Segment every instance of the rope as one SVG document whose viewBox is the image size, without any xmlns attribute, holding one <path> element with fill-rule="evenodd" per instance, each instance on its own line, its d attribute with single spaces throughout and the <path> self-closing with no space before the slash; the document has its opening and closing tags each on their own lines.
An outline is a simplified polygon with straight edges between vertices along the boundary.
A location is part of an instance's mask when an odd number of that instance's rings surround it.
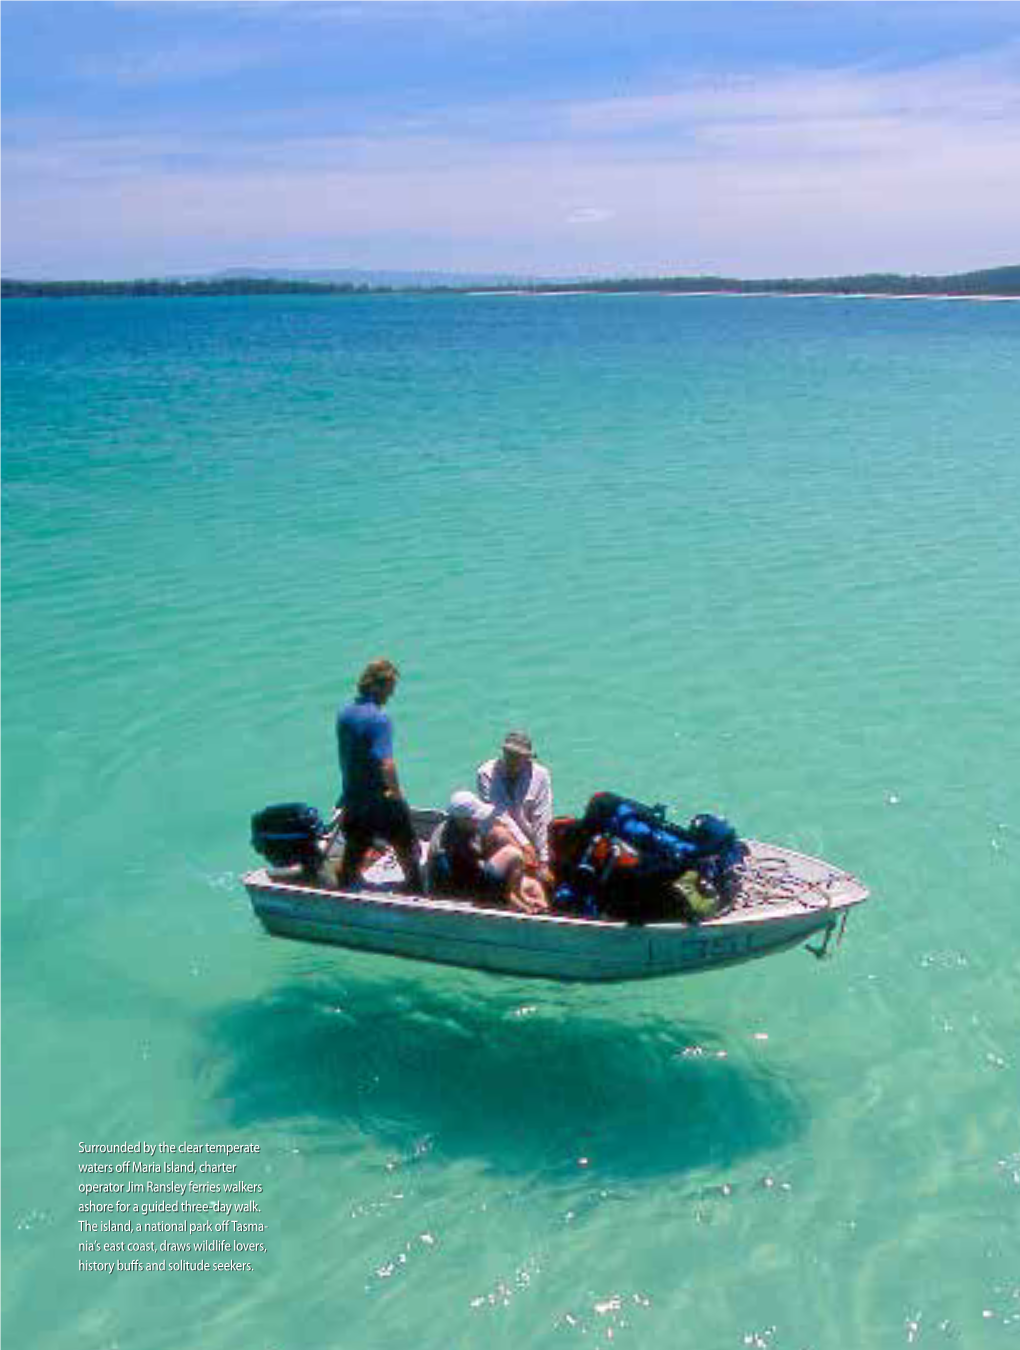
<svg viewBox="0 0 1020 1350">
<path fill-rule="evenodd" d="M 846 879 L 845 874 L 835 871 L 813 881 L 795 872 L 790 862 L 782 857 L 758 857 L 748 856 L 735 870 L 737 881 L 734 908 L 749 909 L 795 903 L 808 910 L 829 909 L 832 904 L 835 889 Z"/>
</svg>

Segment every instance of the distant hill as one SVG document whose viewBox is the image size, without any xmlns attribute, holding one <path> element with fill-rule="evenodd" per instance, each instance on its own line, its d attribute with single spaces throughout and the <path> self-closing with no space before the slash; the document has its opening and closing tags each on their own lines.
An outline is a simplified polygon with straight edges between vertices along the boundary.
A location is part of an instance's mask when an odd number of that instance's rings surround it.
<svg viewBox="0 0 1020 1350">
<path fill-rule="evenodd" d="M 423 288 L 464 288 L 478 286 L 515 286 L 540 283 L 546 279 L 506 274 L 478 274 L 435 271 L 410 271 L 338 269 L 285 269 L 231 268 L 213 274 L 209 277 L 189 277 L 188 280 L 206 280 L 247 278 L 310 282 L 321 284 L 358 287 L 414 289 Z"/>
<path fill-rule="evenodd" d="M 563 289 L 590 293 L 707 292 L 905 295 L 1020 296 L 1020 264 L 964 273 L 944 275 L 867 274 L 817 278 L 746 279 L 710 275 L 535 280 L 496 275 L 429 272 L 374 272 L 336 269 L 283 271 L 231 269 L 208 276 L 116 281 L 38 281 L 4 278 L 0 290 L 4 298 L 30 297 L 49 298 L 97 296 L 177 296 L 305 294 L 342 295 L 405 292 L 523 291 L 538 294 Z"/>
</svg>

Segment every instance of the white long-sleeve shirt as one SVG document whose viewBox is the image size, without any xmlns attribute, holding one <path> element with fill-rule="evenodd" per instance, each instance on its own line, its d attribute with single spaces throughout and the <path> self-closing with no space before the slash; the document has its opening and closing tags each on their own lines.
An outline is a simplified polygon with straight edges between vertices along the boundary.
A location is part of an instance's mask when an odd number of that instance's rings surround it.
<svg viewBox="0 0 1020 1350">
<path fill-rule="evenodd" d="M 512 782 L 507 777 L 503 760 L 499 757 L 482 763 L 477 769 L 477 790 L 482 800 L 492 804 L 497 811 L 510 817 L 524 833 L 535 848 L 541 862 L 548 863 L 548 829 L 552 816 L 552 791 L 550 774 L 544 766 L 533 760 Z"/>
</svg>

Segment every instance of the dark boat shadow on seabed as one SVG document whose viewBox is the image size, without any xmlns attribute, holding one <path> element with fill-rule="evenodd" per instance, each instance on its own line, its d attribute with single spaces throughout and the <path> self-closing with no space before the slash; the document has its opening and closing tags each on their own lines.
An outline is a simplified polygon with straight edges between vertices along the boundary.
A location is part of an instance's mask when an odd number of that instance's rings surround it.
<svg viewBox="0 0 1020 1350">
<path fill-rule="evenodd" d="M 237 1129 L 275 1129 L 300 1138 L 302 1149 L 319 1152 L 349 1149 L 352 1137 L 369 1138 L 405 1157 L 419 1152 L 436 1160 L 476 1159 L 504 1173 L 576 1169 L 579 1157 L 589 1157 L 602 1176 L 624 1182 L 685 1173 L 781 1146 L 802 1133 L 805 1109 L 790 1084 L 719 1041 L 718 1034 L 691 1021 L 678 1022 L 653 1009 L 646 991 L 638 1007 L 620 991 L 546 985 L 443 972 L 442 982 L 411 978 L 311 977 L 285 985 L 263 1000 L 226 1006 L 205 1020 L 206 1051 L 196 1068 L 224 1122 Z"/>
</svg>

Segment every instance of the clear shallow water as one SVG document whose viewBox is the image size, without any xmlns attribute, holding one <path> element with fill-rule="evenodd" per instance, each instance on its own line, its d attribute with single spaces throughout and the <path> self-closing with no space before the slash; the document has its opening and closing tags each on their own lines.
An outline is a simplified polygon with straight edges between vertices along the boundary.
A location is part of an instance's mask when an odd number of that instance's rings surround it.
<svg viewBox="0 0 1020 1350">
<path fill-rule="evenodd" d="M 4 302 L 4 1330 L 36 1347 L 451 1347 L 594 1344 L 832 1350 L 852 1345 L 1010 1346 L 1020 1334 L 1020 1164 L 1018 791 L 1018 308 L 837 299 L 505 298 Z M 394 708 L 402 773 L 414 801 L 440 802 L 515 723 L 531 729 L 566 811 L 602 787 L 729 815 L 744 832 L 821 853 L 865 876 L 874 893 L 830 965 L 800 954 L 693 980 L 608 990 L 545 987 L 270 941 L 257 931 L 241 887 L 250 811 L 295 796 L 327 808 L 335 792 L 332 714 L 365 660 L 385 651 L 405 670 Z M 255 1140 L 263 1151 L 238 1174 L 265 1184 L 266 1254 L 252 1275 L 205 1272 L 136 1277 L 78 1272 L 78 1143 L 130 1139 Z"/>
</svg>

